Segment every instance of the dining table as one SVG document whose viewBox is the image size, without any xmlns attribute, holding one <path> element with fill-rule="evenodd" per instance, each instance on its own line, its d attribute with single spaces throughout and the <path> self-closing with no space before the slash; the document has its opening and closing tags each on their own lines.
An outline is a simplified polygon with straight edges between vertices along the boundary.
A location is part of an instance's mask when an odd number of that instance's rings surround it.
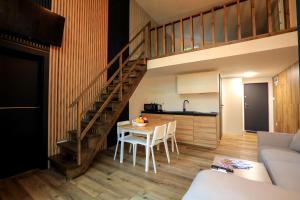
<svg viewBox="0 0 300 200">
<path fill-rule="evenodd" d="M 150 146 L 150 141 L 154 132 L 154 130 L 156 126 L 160 126 L 166 124 L 167 124 L 171 121 L 165 120 L 153 120 L 150 122 L 146 123 L 146 125 L 144 126 L 139 126 L 132 123 L 127 125 L 121 125 L 119 128 L 121 135 L 122 139 L 121 140 L 121 146 L 120 159 L 120 163 L 123 163 L 124 153 L 124 141 L 125 133 L 129 132 L 131 134 L 135 134 L 137 135 L 146 137 L 146 149 L 145 168 L 145 172 L 148 172 L 149 168 L 149 164 Z"/>
</svg>

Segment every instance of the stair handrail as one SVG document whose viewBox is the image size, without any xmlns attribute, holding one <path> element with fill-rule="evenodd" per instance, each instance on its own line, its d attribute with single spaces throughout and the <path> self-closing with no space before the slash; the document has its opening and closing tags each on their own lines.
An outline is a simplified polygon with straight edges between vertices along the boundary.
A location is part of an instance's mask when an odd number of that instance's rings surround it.
<svg viewBox="0 0 300 200">
<path fill-rule="evenodd" d="M 78 96 L 70 105 L 69 107 L 74 107 L 79 101 L 88 91 L 102 75 L 105 72 L 115 63 L 120 56 L 121 55 L 127 50 L 132 42 L 144 31 L 146 31 L 147 26 L 149 29 L 147 30 L 150 30 L 151 26 L 151 21 L 149 21 L 128 43 L 128 44 L 124 46 L 114 58 L 109 62 L 105 68 L 100 71 L 100 72 L 91 82 Z"/>
<path fill-rule="evenodd" d="M 100 71 L 100 72 L 91 82 L 80 94 L 70 105 L 69 107 L 72 108 L 76 105 L 77 113 L 77 125 L 76 123 L 77 131 L 76 137 L 77 139 L 77 165 L 81 165 L 82 160 L 81 159 L 81 142 L 88 131 L 96 120 L 92 120 L 84 130 L 81 130 L 81 121 L 83 113 L 82 110 L 86 112 L 86 108 L 82 108 L 83 104 L 83 98 L 87 93 L 97 82 L 110 67 L 119 59 L 119 69 L 115 71 L 111 77 L 104 85 L 100 90 L 100 93 L 116 78 L 119 73 L 120 75 L 121 81 L 118 85 L 113 91 L 112 93 L 116 93 L 118 87 L 120 90 L 120 96 L 122 99 L 122 68 L 129 62 L 129 58 L 142 46 L 144 47 L 143 52 L 139 55 L 139 59 L 143 55 L 144 62 L 146 62 L 147 56 L 147 50 L 146 46 L 147 41 L 146 36 L 146 30 L 148 30 L 148 34 L 150 34 L 151 24 L 151 20 L 128 42 L 128 44 L 124 46 L 118 54 L 109 62 L 105 68 Z M 141 42 L 137 45 L 124 62 L 123 59 L 123 53 L 129 48 L 133 41 L 137 39 L 142 32 L 143 34 L 143 38 Z M 109 100 L 110 101 L 112 94 L 104 101 L 103 105 L 107 105 Z M 98 112 L 102 109 L 102 107 Z M 86 107 L 89 108 L 89 106 Z"/>
</svg>

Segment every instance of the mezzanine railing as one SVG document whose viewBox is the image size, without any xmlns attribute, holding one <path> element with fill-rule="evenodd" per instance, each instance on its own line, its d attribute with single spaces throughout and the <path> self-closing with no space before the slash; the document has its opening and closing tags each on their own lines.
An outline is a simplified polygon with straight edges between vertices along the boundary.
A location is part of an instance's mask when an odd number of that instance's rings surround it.
<svg viewBox="0 0 300 200">
<path fill-rule="evenodd" d="M 200 13 L 154 28 L 150 30 L 149 38 L 150 58 L 157 58 L 186 52 L 208 48 L 231 43 L 254 39 L 296 30 L 295 26 L 292 29 L 290 25 L 289 0 L 235 0 Z"/>
</svg>

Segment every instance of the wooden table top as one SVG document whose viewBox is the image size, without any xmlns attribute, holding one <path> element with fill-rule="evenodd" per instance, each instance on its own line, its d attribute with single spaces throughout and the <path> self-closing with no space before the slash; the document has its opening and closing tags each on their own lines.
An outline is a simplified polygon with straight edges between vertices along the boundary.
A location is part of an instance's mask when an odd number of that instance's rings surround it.
<svg viewBox="0 0 300 200">
<path fill-rule="evenodd" d="M 266 183 L 272 184 L 272 182 L 265 167 L 262 163 L 245 160 L 242 159 L 225 156 L 216 155 L 214 159 L 213 164 L 218 164 L 221 160 L 226 159 L 240 160 L 245 162 L 251 164 L 253 167 L 249 169 L 234 169 L 234 173 L 231 174 L 235 175 L 251 180 L 258 181 Z"/>
<path fill-rule="evenodd" d="M 156 121 L 152 121 L 146 124 L 146 126 L 142 127 L 133 125 L 133 124 L 124 125 L 120 126 L 120 127 L 121 130 L 125 130 L 131 132 L 140 132 L 149 133 L 153 133 L 154 130 L 156 126 L 160 126 L 166 124 L 167 124 L 171 121 L 165 120 L 158 120 Z"/>
</svg>

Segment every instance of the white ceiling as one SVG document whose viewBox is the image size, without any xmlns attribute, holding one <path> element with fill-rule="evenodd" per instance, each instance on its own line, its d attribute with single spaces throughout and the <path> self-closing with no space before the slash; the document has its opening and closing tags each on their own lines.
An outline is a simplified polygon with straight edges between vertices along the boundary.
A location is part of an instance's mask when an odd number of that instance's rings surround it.
<svg viewBox="0 0 300 200">
<path fill-rule="evenodd" d="M 206 9 L 210 9 L 215 6 L 224 4 L 225 3 L 229 1 L 227 0 L 136 0 L 137 3 L 155 20 L 158 24 L 162 24 L 170 22 L 174 20 L 178 20 L 180 16 L 181 17 L 187 16 L 198 13 L 201 11 L 205 11 Z"/>
<path fill-rule="evenodd" d="M 148 76 L 160 76 L 173 75 L 206 71 L 210 71 L 215 70 L 219 71 L 223 78 L 238 77 L 242 77 L 242 74 L 246 72 L 252 71 L 257 73 L 253 78 L 268 77 L 272 77 L 282 71 L 289 66 L 298 60 L 298 47 L 289 47 L 285 48 L 243 55 L 221 58 L 213 60 L 203 61 L 192 63 L 176 65 L 154 69 L 148 70 Z"/>
</svg>

